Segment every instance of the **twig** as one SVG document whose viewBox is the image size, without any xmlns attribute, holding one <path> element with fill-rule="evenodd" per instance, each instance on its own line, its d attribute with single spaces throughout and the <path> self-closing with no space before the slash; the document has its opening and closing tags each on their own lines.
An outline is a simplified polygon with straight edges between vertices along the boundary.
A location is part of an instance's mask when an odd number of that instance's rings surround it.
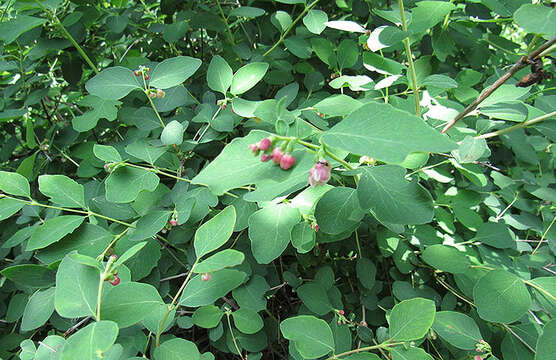
<svg viewBox="0 0 556 360">
<path fill-rule="evenodd" d="M 406 54 L 408 61 L 412 83 L 415 100 L 415 108 L 416 114 L 419 118 L 421 116 L 420 111 L 420 99 L 415 68 L 412 57 L 411 47 L 409 37 L 406 37 L 403 41 L 404 43 Z M 402 25 L 402 30 L 407 33 L 407 26 L 404 8 L 403 4 L 403 0 L 398 0 Z"/>
<path fill-rule="evenodd" d="M 534 59 L 545 50 L 556 43 L 556 37 L 549 40 L 539 47 L 533 52 L 527 56 L 523 56 L 518 62 L 513 65 L 509 71 L 500 78 L 490 87 L 485 91 L 474 101 L 461 112 L 449 123 L 443 128 L 442 133 L 446 133 L 451 128 L 461 119 L 467 115 L 477 107 L 482 102 L 488 97 L 497 89 L 514 75 L 515 73 L 528 65 L 529 61 Z"/>
<path fill-rule="evenodd" d="M 507 324 L 502 323 L 503 327 L 506 329 L 523 344 L 532 352 L 536 355 L 536 351 L 526 342 L 510 328 L 506 325 Z"/>
<path fill-rule="evenodd" d="M 525 121 L 516 125 L 506 128 L 489 133 L 485 134 L 476 137 L 474 138 L 480 139 L 484 139 L 493 137 L 501 135 L 512 131 L 530 126 L 550 118 L 556 115 L 556 111 L 549 113 L 528 121 Z"/>
<path fill-rule="evenodd" d="M 70 335 L 77 329 L 92 317 L 90 316 L 84 318 L 75 325 L 69 328 L 64 334 L 64 338 L 66 338 Z"/>
</svg>

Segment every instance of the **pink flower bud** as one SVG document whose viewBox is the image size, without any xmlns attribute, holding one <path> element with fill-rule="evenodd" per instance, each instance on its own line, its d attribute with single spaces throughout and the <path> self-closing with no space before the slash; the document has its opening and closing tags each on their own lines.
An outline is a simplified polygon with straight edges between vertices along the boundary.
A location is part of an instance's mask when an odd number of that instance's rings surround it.
<svg viewBox="0 0 556 360">
<path fill-rule="evenodd" d="M 145 80 L 149 80 L 150 76 L 149 75 L 145 75 Z M 150 71 L 149 69 L 148 71 Z"/>
<path fill-rule="evenodd" d="M 344 315 L 345 314 L 344 310 L 339 310 L 338 313 L 340 315 Z"/>
<path fill-rule="evenodd" d="M 277 165 L 279 165 L 284 154 L 283 154 L 282 150 L 278 147 L 276 147 L 275 149 L 274 147 L 272 154 L 272 158 L 273 162 Z"/>
<path fill-rule="evenodd" d="M 337 325 L 340 326 L 342 325 L 342 322 L 341 321 L 337 321 Z"/>
<path fill-rule="evenodd" d="M 169 220 L 169 224 L 172 226 L 176 226 L 178 225 L 178 221 L 174 219 L 170 219 L 172 220 Z"/>
<path fill-rule="evenodd" d="M 134 75 L 138 77 L 139 76 L 141 75 L 139 71 L 137 70 L 135 70 L 134 73 Z"/>
<path fill-rule="evenodd" d="M 249 144 L 248 146 L 252 153 L 256 156 L 258 155 L 260 150 L 258 144 Z"/>
<path fill-rule="evenodd" d="M 159 89 L 157 89 L 156 93 L 156 97 L 159 98 L 164 98 L 165 94 L 165 92 L 163 90 Z"/>
<path fill-rule="evenodd" d="M 474 358 L 474 360 L 482 360 L 483 359 L 482 356 L 478 355 L 475 355 Z"/>
<path fill-rule="evenodd" d="M 330 164 L 326 161 L 318 161 L 309 172 L 309 176 L 308 181 L 311 186 L 323 185 L 328 182 L 331 176 L 331 168 Z"/>
<path fill-rule="evenodd" d="M 211 277 L 210 273 L 205 273 L 201 276 L 201 280 L 204 281 L 208 281 L 212 278 Z"/>
<path fill-rule="evenodd" d="M 153 99 L 157 97 L 157 96 L 156 92 L 149 92 L 148 95 L 151 99 Z"/>
<path fill-rule="evenodd" d="M 284 154 L 281 159 L 280 162 L 280 166 L 283 170 L 287 170 L 293 166 L 295 164 L 296 160 L 291 154 Z"/>
<path fill-rule="evenodd" d="M 264 152 L 261 156 L 260 160 L 263 162 L 266 162 L 272 159 L 274 157 L 270 154 L 264 154 Z"/>
<path fill-rule="evenodd" d="M 110 258 L 112 261 L 116 261 L 118 258 L 118 256 L 114 254 L 110 256 Z"/>
<path fill-rule="evenodd" d="M 317 232 L 319 231 L 319 225 L 317 224 L 316 223 L 313 227 L 314 231 Z"/>
<path fill-rule="evenodd" d="M 265 151 L 270 148 L 271 144 L 271 140 L 268 138 L 264 138 L 264 139 L 260 141 L 259 146 L 260 149 L 264 151 Z"/>
<path fill-rule="evenodd" d="M 115 276 L 114 274 L 114 279 L 108 282 L 112 285 L 115 286 L 119 284 L 120 283 L 120 279 L 117 274 Z"/>
</svg>

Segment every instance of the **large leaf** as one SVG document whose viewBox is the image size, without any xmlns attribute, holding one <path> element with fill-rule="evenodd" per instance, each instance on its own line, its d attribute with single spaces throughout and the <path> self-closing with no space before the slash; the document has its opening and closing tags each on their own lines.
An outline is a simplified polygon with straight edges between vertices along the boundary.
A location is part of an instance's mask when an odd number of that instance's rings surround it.
<svg viewBox="0 0 556 360">
<path fill-rule="evenodd" d="M 547 322 L 544 326 L 542 335 L 538 339 L 536 348 L 537 354 L 536 352 L 535 360 L 551 360 L 556 352 L 556 343 L 554 340 L 556 337 L 556 319 L 552 319 L 551 321 Z"/>
<path fill-rule="evenodd" d="M 432 326 L 439 336 L 453 346 L 463 350 L 474 350 L 477 344 L 482 338 L 480 331 L 474 320 L 468 316 L 461 313 L 450 311 L 442 311 L 436 313 L 436 317 Z"/>
<path fill-rule="evenodd" d="M 418 151 L 429 152 L 446 152 L 456 148 L 456 144 L 446 137 L 430 127 L 416 116 L 395 108 L 391 105 L 382 103 L 369 103 L 352 112 L 343 120 L 329 130 L 323 133 L 322 139 L 327 145 L 346 150 L 359 155 L 366 155 L 385 162 L 402 162 L 409 153 Z"/>
<path fill-rule="evenodd" d="M 328 17 L 325 11 L 317 10 L 311 10 L 303 17 L 303 23 L 311 33 L 319 35 L 326 28 L 326 24 L 324 24 L 328 21 Z"/>
<path fill-rule="evenodd" d="M 101 305 L 101 319 L 106 320 L 111 320 L 117 323 L 120 329 L 131 326 L 142 320 L 150 313 L 158 309 L 158 305 L 163 302 L 156 288 L 149 284 L 133 282 L 126 282 L 113 287 L 107 292 L 105 297 L 103 297 Z"/>
<path fill-rule="evenodd" d="M 84 360 L 98 360 L 105 359 L 104 353 L 109 350 L 116 340 L 118 333 L 118 328 L 117 324 L 111 321 L 98 321 L 90 324 L 77 332 L 69 338 L 64 348 L 61 356 L 61 360 L 73 360 L 77 359 Z"/>
<path fill-rule="evenodd" d="M 556 34 L 556 10 L 539 4 L 534 5 L 530 4 L 523 4 L 514 14 L 515 23 L 528 32 L 540 34 Z"/>
<path fill-rule="evenodd" d="M 218 299 L 237 287 L 242 284 L 246 277 L 245 273 L 236 270 L 228 269 L 225 269 L 212 273 L 209 281 L 203 281 L 201 275 L 197 275 L 190 280 L 186 286 L 179 301 L 179 305 L 190 307 L 196 307 L 213 304 Z"/>
<path fill-rule="evenodd" d="M 527 312 L 531 304 L 531 297 L 527 289 L 522 280 L 515 275 L 504 270 L 494 270 L 482 277 L 476 284 L 473 289 L 473 296 L 477 309 L 478 314 L 482 319 L 493 322 L 510 323 L 518 320 Z"/>
<path fill-rule="evenodd" d="M 251 248 L 254 256 L 258 263 L 263 264 L 267 264 L 279 257 L 286 248 L 291 240 L 291 233 L 293 226 L 299 222 L 300 218 L 299 211 L 287 204 L 278 204 L 265 207 L 249 217 L 249 237 L 251 241 Z"/>
<path fill-rule="evenodd" d="M 325 193 L 316 204 L 315 211 L 315 216 L 320 230 L 328 234 L 336 235 L 342 233 L 351 229 L 358 224 L 363 217 L 364 213 L 360 206 L 356 189 L 345 187 L 335 187 Z"/>
<path fill-rule="evenodd" d="M 228 206 L 221 212 L 198 228 L 195 234 L 194 247 L 198 259 L 224 245 L 231 235 L 232 235 L 236 220 L 236 212 L 234 206 Z"/>
<path fill-rule="evenodd" d="M 289 340 L 294 342 L 294 346 L 302 357 L 306 359 L 315 359 L 323 356 L 334 350 L 334 341 L 332 331 L 326 322 L 313 316 L 302 315 L 300 316 L 292 317 L 285 320 L 280 323 L 280 329 L 284 337 Z"/>
<path fill-rule="evenodd" d="M 430 300 L 421 298 L 413 298 L 415 299 L 405 300 L 394 306 L 391 312 L 389 320 L 390 325 L 389 329 L 390 339 L 394 341 L 409 341 L 419 339 L 425 335 L 432 325 L 435 317 L 436 308 L 434 302 Z"/>
<path fill-rule="evenodd" d="M 12 195 L 30 197 L 30 187 L 27 179 L 23 176 L 18 173 L 12 172 L 0 171 L 0 191 Z"/>
<path fill-rule="evenodd" d="M 151 87 L 162 89 L 167 89 L 181 84 L 182 83 L 195 73 L 200 66 L 202 62 L 201 60 L 186 56 L 177 56 L 179 57 L 170 58 L 165 60 L 160 63 L 153 69 L 149 85 Z"/>
<path fill-rule="evenodd" d="M 29 16 L 26 15 L 18 14 L 16 18 L 11 20 L 5 21 L 0 24 L 0 38 L 5 44 L 9 44 L 15 40 L 21 35 L 30 30 L 47 22 L 46 19 Z"/>
<path fill-rule="evenodd" d="M 364 167 L 360 182 L 357 189 L 357 193 L 361 206 L 365 209 L 370 209 L 377 219 L 382 222 L 398 224 L 422 224 L 430 222 L 433 218 L 434 212 L 432 198 L 426 189 L 417 183 L 416 179 L 409 183 L 404 177 L 406 172 L 404 168 L 392 165 L 383 165 L 385 166 L 368 167 Z"/>
<path fill-rule="evenodd" d="M 450 2 L 434 1 L 420 1 L 416 3 L 417 7 L 412 10 L 412 21 L 407 30 L 413 33 L 419 33 L 423 32 L 444 20 L 444 19 L 451 11 L 455 9 L 455 5 Z"/>
<path fill-rule="evenodd" d="M 239 95 L 244 93 L 249 90 L 253 87 L 263 78 L 267 71 L 269 67 L 268 63 L 259 62 L 255 62 L 246 65 L 239 69 L 233 76 L 231 84 L 230 92 L 234 95 Z"/>
<path fill-rule="evenodd" d="M 226 249 L 216 253 L 200 263 L 191 270 L 197 273 L 206 273 L 213 272 L 229 267 L 233 267 L 243 263 L 245 256 L 242 252 L 232 249 Z"/>
<path fill-rule="evenodd" d="M 154 191 L 158 185 L 160 180 L 157 175 L 149 171 L 141 169 L 129 167 L 119 167 L 109 175 L 105 182 L 106 194 L 106 200 L 117 203 L 126 203 L 134 201 L 142 190 Z"/>
<path fill-rule="evenodd" d="M 79 263 L 66 256 L 59 265 L 56 276 L 55 306 L 56 310 L 61 317 L 74 318 L 86 316 L 93 316 L 96 314 L 97 302 L 97 297 L 99 282 L 99 271 L 95 268 Z"/>
<path fill-rule="evenodd" d="M 46 220 L 42 225 L 33 232 L 27 244 L 26 250 L 29 251 L 43 248 L 58 241 L 68 234 L 73 232 L 84 221 L 85 217 L 73 215 L 64 215 Z"/>
<path fill-rule="evenodd" d="M 39 184 L 39 191 L 50 198 L 50 201 L 60 206 L 72 208 L 85 208 L 84 191 L 84 187 L 72 179 L 64 175 L 41 175 L 38 180 Z"/>
<path fill-rule="evenodd" d="M 33 264 L 22 264 L 20 265 L 16 265 L 4 268 L 0 273 L 4 277 L 20 285 L 31 287 L 48 287 L 54 284 L 54 271 L 44 266 Z"/>
<path fill-rule="evenodd" d="M 94 95 L 107 100 L 118 100 L 124 97 L 134 90 L 141 88 L 139 81 L 132 71 L 124 67 L 117 66 L 115 67 L 107 68 L 89 80 L 85 85 L 85 87 L 90 94 Z"/>
<path fill-rule="evenodd" d="M 93 95 L 88 95 L 79 101 L 79 105 L 89 107 L 92 109 L 72 119 L 72 124 L 74 129 L 79 132 L 84 132 L 93 129 L 97 124 L 100 119 L 105 119 L 112 121 L 116 119 L 118 110 L 117 106 L 122 104 L 121 102 L 116 100 L 109 100 Z"/>
<path fill-rule="evenodd" d="M 314 164 L 313 156 L 304 151 L 294 151 L 293 155 L 297 158 L 295 166 L 286 172 L 271 162 L 261 162 L 258 157 L 253 157 L 248 149 L 248 145 L 259 141 L 268 136 L 266 132 L 256 130 L 250 132 L 248 136 L 235 139 L 225 147 L 219 156 L 199 172 L 191 181 L 195 184 L 202 184 L 208 186 L 215 195 L 221 195 L 228 190 L 251 184 L 257 184 L 257 190 L 246 194 L 246 199 L 250 201 L 271 200 L 285 192 L 297 190 L 307 184 L 308 171 Z"/>
<path fill-rule="evenodd" d="M 427 247 L 423 252 L 422 255 L 423 260 L 428 264 L 439 270 L 451 273 L 465 273 L 469 268 L 469 262 L 464 253 L 452 246 L 439 244 L 435 244 Z"/>
</svg>

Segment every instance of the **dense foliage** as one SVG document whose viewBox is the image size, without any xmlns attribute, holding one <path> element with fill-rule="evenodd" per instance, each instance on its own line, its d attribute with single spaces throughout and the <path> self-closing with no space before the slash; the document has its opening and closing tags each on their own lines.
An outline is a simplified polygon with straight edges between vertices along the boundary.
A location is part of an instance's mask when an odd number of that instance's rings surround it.
<svg viewBox="0 0 556 360">
<path fill-rule="evenodd" d="M 34 0 L 5 0 L 0 7 L 0 224 L 0 359 L 119 360 L 299 359 L 394 360 L 459 359 L 554 360 L 556 349 L 556 250 L 555 199 L 556 82 L 552 57 L 556 33 L 556 11 L 548 1 L 502 0 L 403 1 L 369 0 L 189 0 Z"/>
</svg>

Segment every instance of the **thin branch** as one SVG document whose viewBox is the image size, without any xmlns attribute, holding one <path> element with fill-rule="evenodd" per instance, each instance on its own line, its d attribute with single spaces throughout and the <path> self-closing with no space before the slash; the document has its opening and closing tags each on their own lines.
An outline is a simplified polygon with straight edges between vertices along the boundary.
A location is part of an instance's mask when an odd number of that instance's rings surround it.
<svg viewBox="0 0 556 360">
<path fill-rule="evenodd" d="M 518 62 L 513 65 L 509 71 L 500 78 L 490 87 L 485 91 L 474 101 L 461 112 L 449 123 L 443 128 L 442 133 L 445 133 L 456 124 L 456 122 L 468 115 L 472 111 L 482 102 L 488 97 L 497 89 L 514 75 L 515 73 L 528 65 L 530 60 L 534 59 L 545 50 L 556 43 L 556 36 L 543 44 L 528 56 L 523 56 Z"/>
<path fill-rule="evenodd" d="M 478 139 L 484 139 L 493 137 L 501 135 L 512 131 L 530 126 L 550 118 L 556 115 L 556 111 L 549 113 L 528 121 L 525 121 L 516 125 L 506 128 L 489 133 L 481 135 L 476 137 Z"/>
<path fill-rule="evenodd" d="M 536 351 L 526 342 L 517 334 L 509 327 L 506 324 L 502 323 L 503 327 L 507 330 L 523 344 L 534 354 L 536 354 Z"/>
</svg>

